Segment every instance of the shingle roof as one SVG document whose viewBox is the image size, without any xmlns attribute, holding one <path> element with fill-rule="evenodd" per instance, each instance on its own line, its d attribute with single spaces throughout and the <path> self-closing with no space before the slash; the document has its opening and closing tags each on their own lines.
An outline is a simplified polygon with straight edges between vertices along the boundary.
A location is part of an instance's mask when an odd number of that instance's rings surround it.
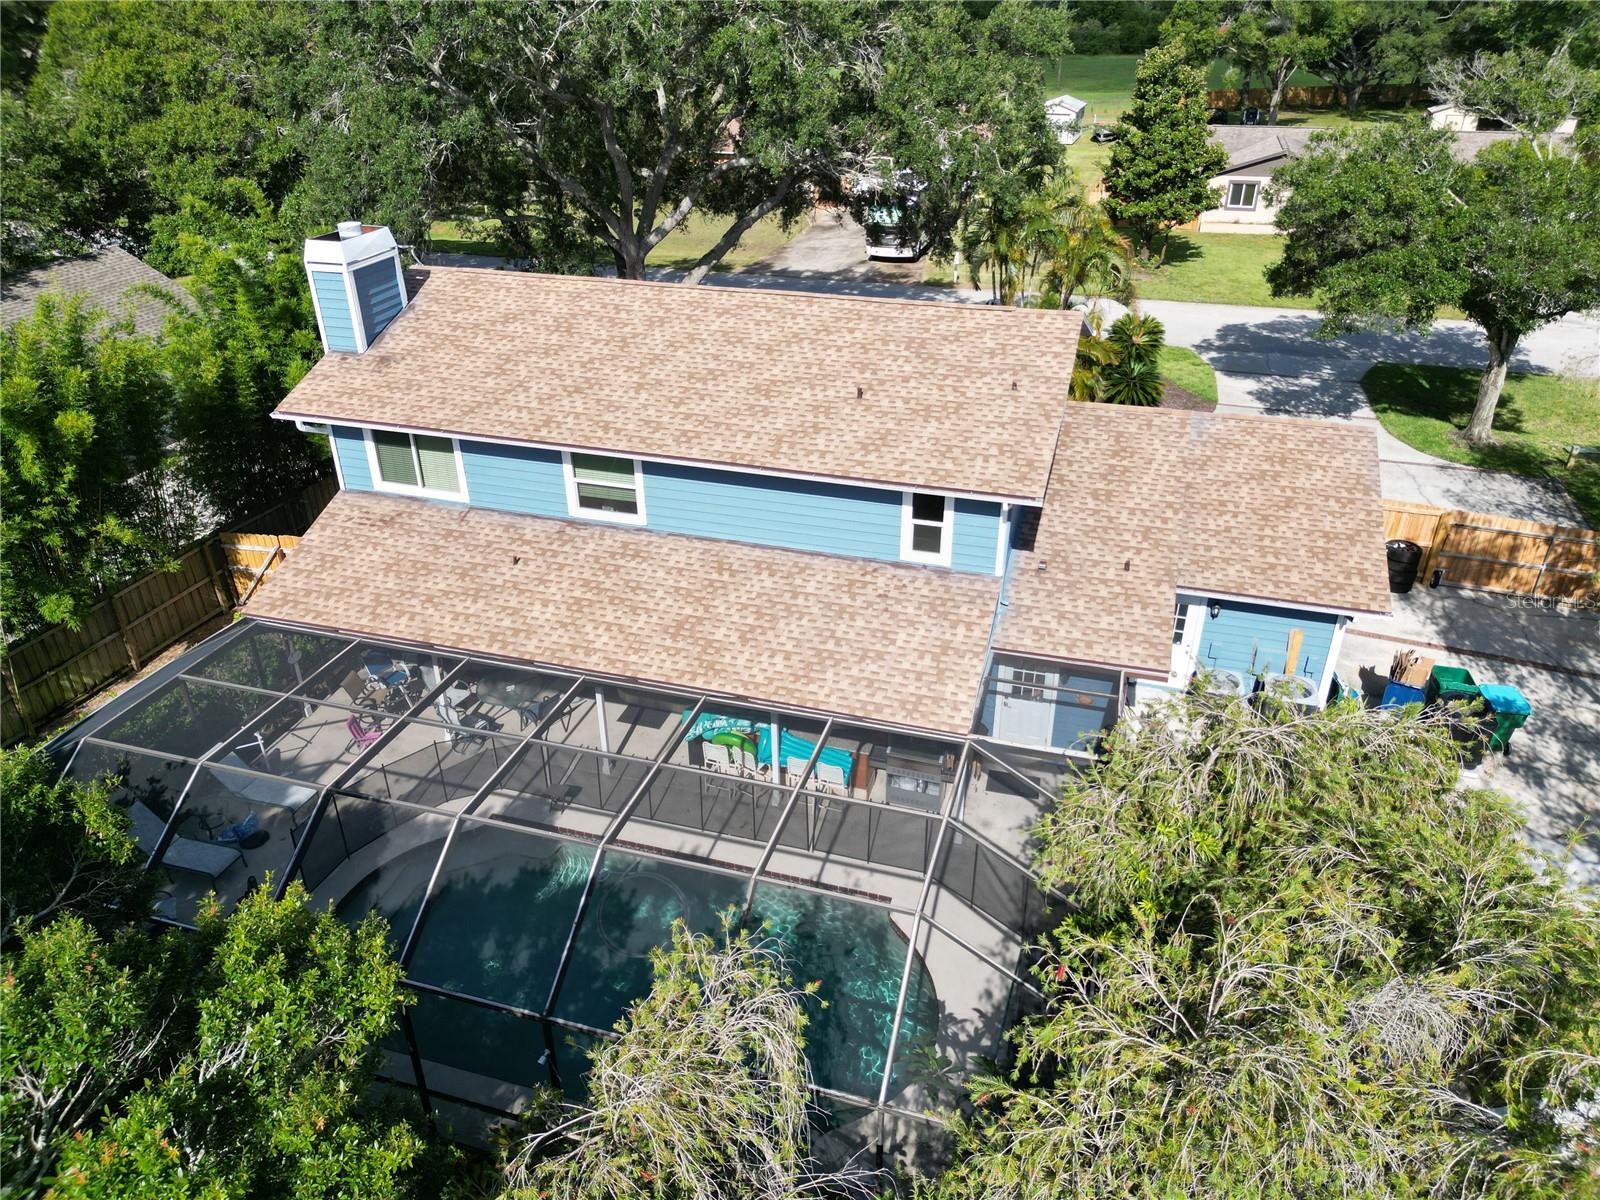
<svg viewBox="0 0 1600 1200">
<path fill-rule="evenodd" d="M 1010 604 L 996 637 L 996 648 L 1165 674 L 1170 663 L 1171 612 L 1178 589 L 1361 612 L 1389 611 L 1376 440 L 1373 432 L 1337 422 L 1074 404 L 1064 421 L 1057 458 L 1033 550 L 1018 554 L 1010 587 Z"/>
<path fill-rule="evenodd" d="M 106 247 L 88 254 L 56 260 L 21 271 L 9 272 L 0 286 L 0 326 L 7 327 L 32 314 L 38 296 L 46 292 L 59 292 L 67 296 L 85 292 L 92 306 L 119 318 L 132 306 L 135 327 L 138 333 L 154 336 L 160 333 L 166 310 L 159 302 L 143 297 L 128 297 L 128 290 L 142 283 L 165 287 L 182 300 L 183 294 L 172 281 L 128 252 L 117 247 Z"/>
<path fill-rule="evenodd" d="M 1329 130 L 1313 127 L 1213 126 L 1209 128 L 1209 136 L 1229 153 L 1229 171 L 1276 157 L 1293 157 L 1303 152 L 1310 138 Z M 1452 132 L 1452 152 L 1459 161 L 1469 162 L 1488 145 L 1521 136 L 1512 131 L 1467 130 Z"/>
<path fill-rule="evenodd" d="M 280 415 L 418 429 L 1032 500 L 1043 496 L 1081 323 L 1074 313 L 433 267 L 414 300 L 365 355 L 327 354 L 277 408 Z"/>
<path fill-rule="evenodd" d="M 930 568 L 840 558 L 570 521 L 451 507 L 369 493 L 341 492 L 250 604 L 249 615 L 522 660 L 940 732 L 967 733 L 980 686 L 999 580 Z"/>
</svg>

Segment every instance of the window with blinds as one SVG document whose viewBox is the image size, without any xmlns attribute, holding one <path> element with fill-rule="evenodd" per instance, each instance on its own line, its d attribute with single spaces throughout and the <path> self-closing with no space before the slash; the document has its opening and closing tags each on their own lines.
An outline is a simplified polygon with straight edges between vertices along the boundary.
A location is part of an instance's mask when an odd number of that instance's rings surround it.
<svg viewBox="0 0 1600 1200">
<path fill-rule="evenodd" d="M 575 453 L 570 456 L 570 497 L 575 513 L 609 516 L 613 519 L 639 519 L 642 513 L 640 490 L 635 461 L 631 459 Z"/>
<path fill-rule="evenodd" d="M 451 439 L 426 435 L 413 435 L 390 431 L 373 431 L 371 435 L 379 483 L 389 487 L 458 496 L 462 489 L 456 461 L 455 444 Z"/>
</svg>

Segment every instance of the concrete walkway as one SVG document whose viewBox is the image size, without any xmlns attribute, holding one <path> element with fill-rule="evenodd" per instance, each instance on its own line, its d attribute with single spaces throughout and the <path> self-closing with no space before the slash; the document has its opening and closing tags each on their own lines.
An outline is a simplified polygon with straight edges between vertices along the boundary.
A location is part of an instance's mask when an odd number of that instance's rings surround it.
<svg viewBox="0 0 1600 1200">
<path fill-rule="evenodd" d="M 1573 877 L 1600 884 L 1600 656 L 1600 612 L 1563 612 L 1528 600 L 1448 588 L 1420 588 L 1394 598 L 1395 612 L 1387 618 L 1362 617 L 1347 632 L 1337 669 L 1343 681 L 1368 692 L 1379 691 L 1394 653 L 1408 647 L 1440 663 L 1467 667 L 1479 682 L 1510 683 L 1525 693 L 1534 710 L 1526 726 L 1514 735 L 1506 754 L 1489 754 L 1482 765 L 1467 774 L 1467 784 L 1494 788 L 1512 797 L 1526 809 L 1531 842 L 1548 852 L 1559 850 L 1574 833 L 1582 833 L 1571 864 Z"/>
</svg>

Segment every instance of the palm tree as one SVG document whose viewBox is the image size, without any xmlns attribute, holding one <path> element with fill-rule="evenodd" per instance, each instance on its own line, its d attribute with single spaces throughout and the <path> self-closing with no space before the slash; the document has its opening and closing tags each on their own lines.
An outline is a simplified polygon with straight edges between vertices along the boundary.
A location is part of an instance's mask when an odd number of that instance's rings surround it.
<svg viewBox="0 0 1600 1200">
<path fill-rule="evenodd" d="M 1100 370 L 1102 399 L 1110 403 L 1150 406 L 1159 403 L 1161 396 L 1160 358 L 1165 343 L 1163 326 L 1155 318 L 1129 312 L 1112 324 L 1107 340 L 1116 360 Z"/>
<path fill-rule="evenodd" d="M 1100 206 L 1083 199 L 1081 189 L 1078 193 L 1081 202 L 1064 210 L 1056 225 L 1040 235 L 1038 271 L 1042 281 L 1042 290 L 1061 308 L 1070 307 L 1076 295 L 1110 296 L 1126 303 L 1132 295 L 1132 270 L 1128 247 Z"/>
<path fill-rule="evenodd" d="M 1076 402 L 1089 403 L 1104 401 L 1104 370 L 1117 362 L 1117 352 L 1102 334 L 1101 314 L 1096 310 L 1085 315 L 1086 330 L 1079 340 L 1070 383 L 1070 399 Z"/>
<path fill-rule="evenodd" d="M 983 196 L 963 225 L 963 250 L 967 257 L 973 286 L 981 288 L 984 269 L 989 269 L 992 296 L 997 303 L 1009 306 L 1015 303 L 1029 274 L 1034 257 L 1033 248 L 1029 241 L 1026 205 L 1017 205 L 1005 197 Z"/>
</svg>

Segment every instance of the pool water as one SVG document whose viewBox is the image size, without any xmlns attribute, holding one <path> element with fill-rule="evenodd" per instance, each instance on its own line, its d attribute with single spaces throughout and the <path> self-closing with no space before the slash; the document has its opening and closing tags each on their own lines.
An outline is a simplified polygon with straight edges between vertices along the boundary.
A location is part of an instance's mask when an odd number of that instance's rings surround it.
<svg viewBox="0 0 1600 1200">
<path fill-rule="evenodd" d="M 459 831 L 407 973 L 418 981 L 542 1012 L 592 861 L 592 849 L 558 840 L 482 827 Z M 764 883 L 755 892 L 751 918 L 782 946 L 795 982 L 821 981 L 817 1003 L 809 1004 L 808 1051 L 818 1085 L 876 1099 L 884 1068 L 907 945 L 885 910 L 845 899 Z M 716 932 L 722 912 L 742 906 L 746 881 L 740 878 L 610 850 L 604 858 L 556 1004 L 555 1015 L 594 1027 L 610 1028 L 651 985 L 650 949 L 667 941 L 672 922 L 682 917 L 695 931 Z M 534 1066 L 542 1040 L 528 1022 L 456 1001 L 433 1000 L 413 1011 L 424 1058 L 513 1083 L 544 1082 L 544 1071 Z M 352 921 L 374 908 L 394 922 L 400 941 L 414 918 L 438 852 L 437 842 L 404 853 L 364 879 L 339 905 L 339 914 Z M 900 1056 L 938 1028 L 938 1001 L 920 957 L 916 958 L 901 1027 Z M 564 1082 L 577 1055 L 562 1053 Z"/>
</svg>

